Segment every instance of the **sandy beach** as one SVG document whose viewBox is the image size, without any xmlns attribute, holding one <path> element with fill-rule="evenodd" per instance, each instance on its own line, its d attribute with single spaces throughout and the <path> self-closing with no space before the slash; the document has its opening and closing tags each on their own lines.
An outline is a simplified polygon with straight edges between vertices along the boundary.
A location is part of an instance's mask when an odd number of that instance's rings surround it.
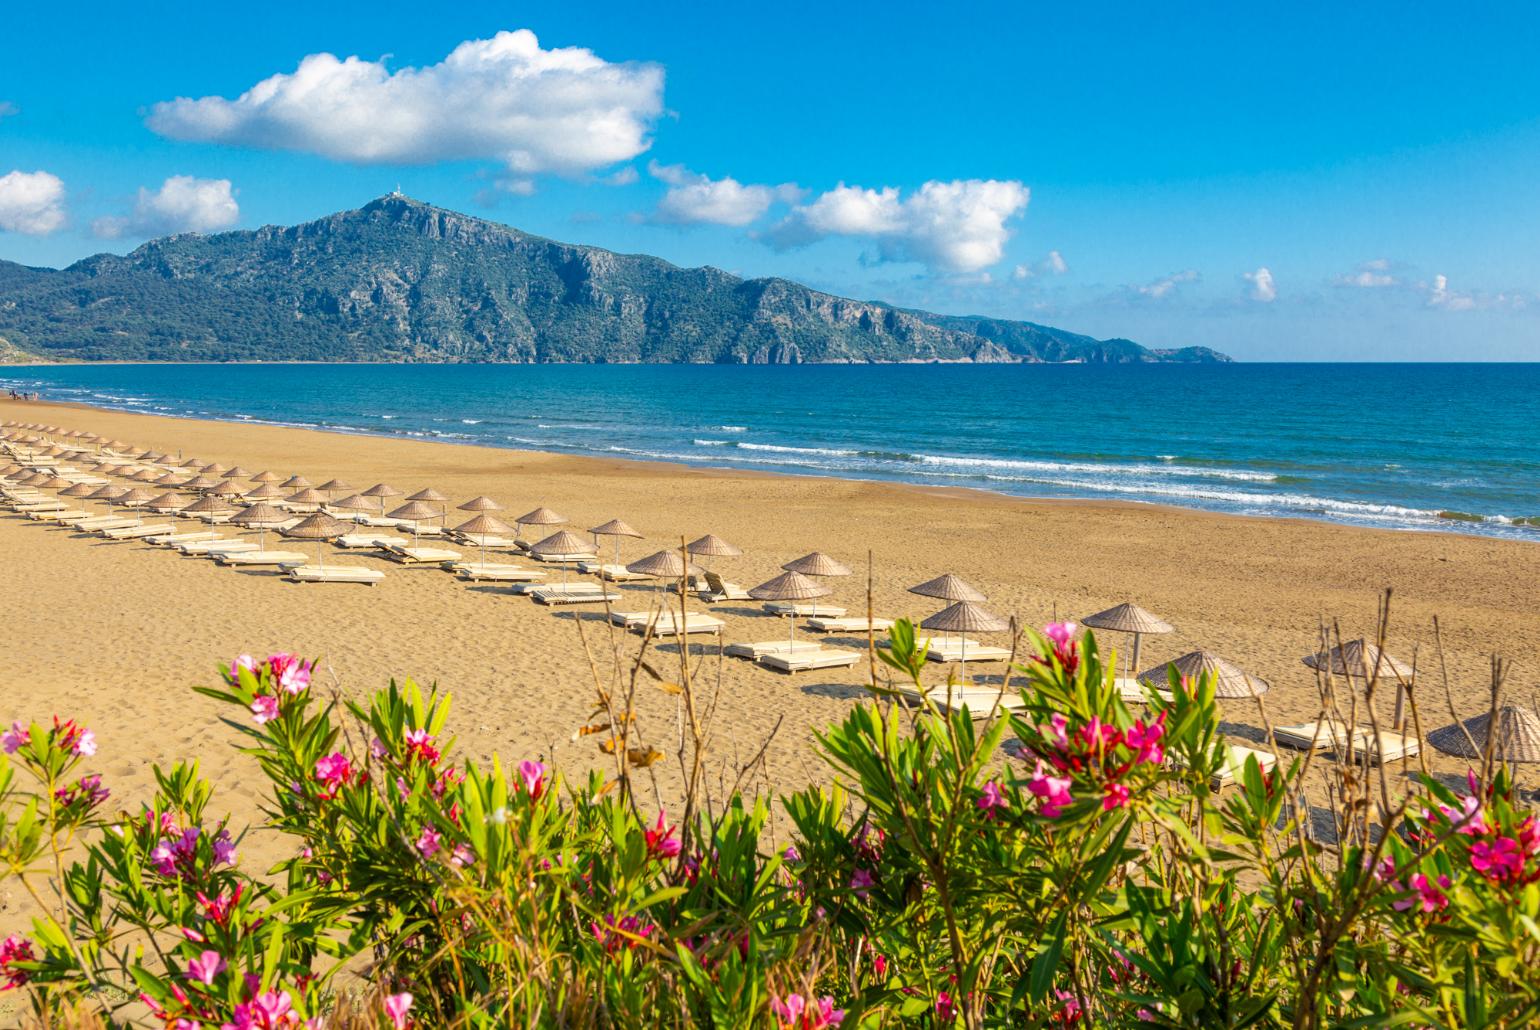
<svg viewBox="0 0 1540 1030">
<path fill-rule="evenodd" d="M 1266 709 L 1276 724 L 1302 721 L 1318 711 L 1314 677 L 1299 659 L 1314 649 L 1321 619 L 1340 619 L 1345 638 L 1373 633 L 1378 594 L 1395 588 L 1390 652 L 1419 665 L 1424 729 L 1451 722 L 1434 653 L 1433 618 L 1440 619 L 1449 676 L 1462 717 L 1484 712 L 1493 651 L 1512 660 L 1509 696 L 1529 704 L 1540 679 L 1540 545 L 1450 534 L 1400 533 L 1304 521 L 1261 520 L 1130 504 L 1025 500 L 976 492 L 767 475 L 394 440 L 241 424 L 187 421 L 46 404 L 0 402 L 0 418 L 53 423 L 223 463 L 366 486 L 385 480 L 409 493 L 430 485 L 458 502 L 483 493 L 503 503 L 509 518 L 543 503 L 568 517 L 575 532 L 621 517 L 648 537 L 624 543 L 626 562 L 712 531 L 746 552 L 715 564 L 724 577 L 748 587 L 778 574 L 779 566 L 816 548 L 845 561 L 857 574 L 834 582 L 832 602 L 862 612 L 869 549 L 877 614 L 923 618 L 939 608 L 905 588 L 952 571 L 988 594 L 987 608 L 1030 625 L 1085 615 L 1130 599 L 1170 621 L 1177 632 L 1145 639 L 1144 667 L 1204 646 L 1272 683 Z M 196 755 L 219 788 L 214 808 L 256 819 L 256 783 L 213 704 L 189 691 L 237 653 L 289 650 L 318 657 L 343 696 L 362 697 L 394 676 L 438 683 L 455 695 L 451 726 L 467 756 L 541 757 L 572 775 L 604 760 L 591 741 L 569 739 L 590 713 L 595 681 L 578 629 L 602 667 L 614 647 L 634 656 L 640 638 L 607 630 L 596 611 L 548 609 L 496 588 L 464 584 L 436 567 L 407 568 L 359 553 L 346 560 L 386 571 L 379 587 L 298 585 L 269 572 L 227 568 L 134 543 L 109 543 L 8 515 L 0 518 L 0 694 L 3 719 L 69 714 L 97 730 L 100 765 L 119 803 L 131 806 L 149 794 L 152 764 Z M 781 793 L 827 777 L 811 746 L 813 732 L 848 711 L 867 676 L 866 667 L 788 677 L 736 660 L 717 661 L 710 638 L 692 638 L 709 692 L 720 691 L 710 753 L 720 767 L 736 768 L 778 727 L 760 784 Z M 777 639 L 786 626 L 746 601 L 711 606 L 727 623 L 726 642 Z M 674 732 L 675 699 L 655 691 L 643 698 L 643 730 L 661 743 Z M 1262 724 L 1255 702 L 1226 704 L 1232 737 L 1257 736 Z M 663 802 L 679 783 L 668 762 L 659 765 Z M 1435 755 L 1434 769 L 1452 772 L 1464 766 Z M 865 640 L 835 635 L 834 646 L 864 647 Z M 673 645 L 663 645 L 662 664 L 678 662 Z M 971 667 L 979 678 L 999 674 L 1000 667 Z M 1110 633 L 1105 644 L 1124 649 L 1128 640 Z M 628 602 L 652 587 L 625 587 Z"/>
</svg>

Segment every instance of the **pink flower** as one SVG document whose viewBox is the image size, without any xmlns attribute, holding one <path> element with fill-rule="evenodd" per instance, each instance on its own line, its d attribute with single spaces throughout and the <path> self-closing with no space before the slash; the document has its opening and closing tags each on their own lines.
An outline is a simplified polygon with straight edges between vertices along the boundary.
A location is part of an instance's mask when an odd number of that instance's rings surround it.
<svg viewBox="0 0 1540 1030">
<path fill-rule="evenodd" d="M 626 915 L 617 921 L 613 915 L 605 914 L 602 923 L 597 921 L 591 923 L 590 928 L 591 932 L 607 953 L 614 953 L 622 948 L 629 950 L 635 948 L 640 941 L 649 938 L 655 927 L 642 921 L 638 916 Z"/>
<path fill-rule="evenodd" d="M 382 760 L 388 757 L 388 752 L 382 740 L 377 736 L 371 740 L 369 748 L 371 756 L 377 760 Z"/>
<path fill-rule="evenodd" d="M 327 789 L 326 797 L 334 797 L 341 787 L 351 782 L 352 776 L 351 764 L 348 758 L 339 751 L 316 761 L 315 776 Z"/>
<path fill-rule="evenodd" d="M 253 700 L 250 706 L 254 722 L 260 725 L 279 718 L 279 705 L 276 697 L 267 695 L 258 695 Z"/>
<path fill-rule="evenodd" d="M 957 1014 L 955 1003 L 949 993 L 943 990 L 938 993 L 934 1005 L 934 1010 L 938 1019 L 947 1023 L 955 1022 Z"/>
<path fill-rule="evenodd" d="M 664 813 L 660 810 L 655 826 L 644 831 L 647 850 L 650 856 L 657 858 L 668 858 L 675 857 L 680 853 L 681 847 L 680 841 L 675 837 L 677 827 L 667 826 Z"/>
<path fill-rule="evenodd" d="M 451 854 L 450 865 L 454 868 L 459 869 L 474 863 L 475 858 L 474 853 L 468 845 L 462 843 L 455 846 Z"/>
<path fill-rule="evenodd" d="M 17 968 L 16 963 L 36 961 L 31 941 L 13 934 L 0 941 L 0 993 L 19 988 L 27 983 L 31 975 L 29 971 Z"/>
<path fill-rule="evenodd" d="M 1071 777 L 1055 777 L 1047 774 L 1043 761 L 1039 759 L 1032 777 L 1027 785 L 1030 792 L 1042 800 L 1041 814 L 1050 819 L 1057 818 L 1065 807 L 1072 803 L 1070 791 L 1072 781 Z"/>
<path fill-rule="evenodd" d="M 987 819 L 993 819 L 998 811 L 1009 807 L 1008 799 L 1001 787 L 996 781 L 992 780 L 983 785 L 982 792 L 976 803 L 978 808 Z"/>
<path fill-rule="evenodd" d="M 426 729 L 409 729 L 404 732 L 404 739 L 407 745 L 408 754 L 431 764 L 437 761 L 440 756 L 439 752 L 433 745 L 433 738 Z"/>
<path fill-rule="evenodd" d="M 7 754 L 14 753 L 22 747 L 26 746 L 30 741 L 30 735 L 29 728 L 18 720 L 13 722 L 10 729 L 0 736 L 0 745 Z"/>
<path fill-rule="evenodd" d="M 816 999 L 805 999 L 801 994 L 791 994 L 783 998 L 773 995 L 769 1005 L 770 1012 L 776 1019 L 779 1030 L 821 1030 L 826 1027 L 839 1025 L 844 1019 L 844 1011 L 835 1008 L 832 995 Z"/>
<path fill-rule="evenodd" d="M 1038 727 L 1045 738 L 1054 743 L 1061 749 L 1067 749 L 1069 745 L 1067 734 L 1067 718 L 1061 713 L 1054 713 L 1051 717 L 1049 723 Z"/>
<path fill-rule="evenodd" d="M 1133 726 L 1123 734 L 1123 741 L 1126 746 L 1136 751 L 1135 763 L 1149 762 L 1157 764 L 1162 761 L 1164 756 L 1163 747 L 1159 742 L 1163 736 L 1165 715 L 1163 711 L 1154 722 L 1147 724 L 1142 720 L 1135 720 Z"/>
<path fill-rule="evenodd" d="M 1043 630 L 1044 636 L 1050 640 L 1056 648 L 1061 649 L 1067 647 L 1073 640 L 1078 625 L 1073 622 L 1060 622 L 1047 624 Z"/>
<path fill-rule="evenodd" d="M 859 897 L 867 897 L 871 889 L 876 883 L 869 869 L 863 868 L 857 868 L 853 874 L 849 886 Z"/>
<path fill-rule="evenodd" d="M 285 692 L 291 695 L 297 695 L 305 691 L 309 686 L 312 668 L 310 663 L 303 661 L 296 655 L 288 653 L 279 653 L 269 657 L 267 663 L 270 670 L 279 687 Z"/>
<path fill-rule="evenodd" d="M 1129 789 L 1121 783 L 1113 782 L 1105 785 L 1102 805 L 1103 811 L 1110 811 L 1127 805 L 1130 795 Z"/>
<path fill-rule="evenodd" d="M 1055 989 L 1055 994 L 1060 1003 L 1060 1007 L 1055 1016 L 1055 1021 L 1063 1025 L 1072 1025 L 1079 1022 L 1081 1017 L 1081 1004 L 1077 996 L 1071 992 Z"/>
<path fill-rule="evenodd" d="M 97 748 L 94 732 L 78 725 L 73 719 L 62 721 L 55 715 L 53 721 L 53 728 L 50 735 L 52 742 L 59 748 L 70 752 L 77 756 L 92 756 L 96 754 Z"/>
<path fill-rule="evenodd" d="M 544 780 L 547 770 L 546 766 L 537 761 L 526 760 L 520 763 L 519 770 L 526 791 L 532 799 L 538 799 L 544 791 Z"/>
<path fill-rule="evenodd" d="M 1522 871 L 1523 861 L 1521 850 L 1517 841 L 1506 837 L 1500 837 L 1492 842 L 1480 841 L 1472 844 L 1470 851 L 1470 865 L 1490 880 L 1498 882 L 1518 877 Z"/>
<path fill-rule="evenodd" d="M 215 865 L 234 865 L 237 859 L 237 851 L 228 831 L 221 830 L 212 841 L 213 861 Z"/>
<path fill-rule="evenodd" d="M 224 672 L 225 680 L 232 685 L 238 682 L 240 670 L 245 670 L 254 676 L 258 675 L 259 665 L 255 659 L 250 654 L 240 654 L 227 668 Z"/>
<path fill-rule="evenodd" d="M 1402 912 L 1417 906 L 1425 914 L 1442 910 L 1448 906 L 1448 899 L 1442 890 L 1448 888 L 1451 882 L 1447 876 L 1440 876 L 1436 884 L 1425 875 L 1419 873 L 1410 879 L 1410 888 L 1419 896 L 1400 899 L 1393 903 L 1393 908 Z"/>
<path fill-rule="evenodd" d="M 187 964 L 187 977 L 206 985 L 212 984 L 216 977 L 227 969 L 227 964 L 225 960 L 217 951 L 205 950 L 198 959 L 191 960 Z"/>
<path fill-rule="evenodd" d="M 384 1003 L 385 1010 L 394 1030 L 404 1030 L 409 1024 L 408 1013 L 413 1003 L 413 995 L 406 992 L 386 996 Z"/>
<path fill-rule="evenodd" d="M 414 845 L 424 859 L 431 857 L 440 849 L 441 836 L 433 826 L 424 826 Z"/>
</svg>

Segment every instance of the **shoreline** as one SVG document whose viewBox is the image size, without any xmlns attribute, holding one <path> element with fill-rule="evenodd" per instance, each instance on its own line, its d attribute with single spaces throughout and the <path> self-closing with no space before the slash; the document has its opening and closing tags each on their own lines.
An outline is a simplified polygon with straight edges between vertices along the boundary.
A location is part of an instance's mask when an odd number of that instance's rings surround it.
<svg viewBox="0 0 1540 1030">
<path fill-rule="evenodd" d="M 67 410 L 101 412 L 197 424 L 202 423 L 312 432 L 350 438 L 471 448 L 523 455 L 542 455 L 574 460 L 639 465 L 751 478 L 764 477 L 866 484 L 954 496 L 1000 499 L 1042 505 L 1130 508 L 1210 516 L 1256 522 L 1302 523 L 1398 535 L 1407 534 L 1502 540 L 1522 544 L 1540 544 L 1540 527 L 1529 535 L 1509 536 L 1462 531 L 1457 526 L 1470 523 L 1464 518 L 1447 518 L 1450 528 L 1363 526 L 1325 517 L 1228 512 L 1156 501 L 1091 497 L 1058 497 L 1017 494 L 981 486 L 932 486 L 904 480 L 743 468 L 739 466 L 667 461 L 663 459 L 610 457 L 587 453 L 536 449 L 462 439 L 410 439 L 398 434 L 250 418 L 154 413 L 83 402 L 51 400 L 17 401 L 2 398 L 6 403 Z M 333 364 L 313 362 L 179 362 L 166 364 L 191 364 L 213 366 L 225 364 L 272 365 Z M 1523 523 L 1513 523 L 1522 535 L 1529 528 Z M 154 364 L 143 362 L 123 362 L 127 365 Z"/>
</svg>

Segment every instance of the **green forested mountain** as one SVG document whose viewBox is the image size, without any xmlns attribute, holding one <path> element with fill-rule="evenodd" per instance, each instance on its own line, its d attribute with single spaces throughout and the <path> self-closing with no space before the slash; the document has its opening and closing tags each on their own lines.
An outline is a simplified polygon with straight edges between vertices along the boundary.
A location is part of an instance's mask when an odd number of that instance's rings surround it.
<svg viewBox="0 0 1540 1030">
<path fill-rule="evenodd" d="M 741 363 L 955 361 L 1226 361 L 1206 347 L 1154 352 L 1127 340 L 1099 340 L 1032 323 L 939 315 L 835 297 L 780 278 L 745 280 L 711 267 L 683 269 L 657 258 L 553 241 L 393 194 L 313 223 L 205 236 L 188 234 L 150 241 L 124 257 L 102 254 L 57 271 L 0 262 L 0 346 L 60 360 L 273 360 L 475 362 L 674 362 Z"/>
</svg>

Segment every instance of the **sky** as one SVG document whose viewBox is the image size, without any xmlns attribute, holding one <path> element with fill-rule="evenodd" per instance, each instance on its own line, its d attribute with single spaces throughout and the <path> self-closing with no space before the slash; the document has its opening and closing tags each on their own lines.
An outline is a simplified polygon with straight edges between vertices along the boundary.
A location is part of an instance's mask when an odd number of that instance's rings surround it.
<svg viewBox="0 0 1540 1030">
<path fill-rule="evenodd" d="M 360 206 L 391 190 L 546 236 L 754 276 L 784 276 L 833 293 L 950 313 L 1025 319 L 1158 347 L 1208 345 L 1244 360 L 1540 360 L 1540 6 L 1532 3 L 1203 5 L 811 3 L 757 5 L 286 3 L 12 6 L 0 34 L 0 259 L 56 268 L 101 251 L 124 253 L 153 236 L 291 224 Z"/>
</svg>

